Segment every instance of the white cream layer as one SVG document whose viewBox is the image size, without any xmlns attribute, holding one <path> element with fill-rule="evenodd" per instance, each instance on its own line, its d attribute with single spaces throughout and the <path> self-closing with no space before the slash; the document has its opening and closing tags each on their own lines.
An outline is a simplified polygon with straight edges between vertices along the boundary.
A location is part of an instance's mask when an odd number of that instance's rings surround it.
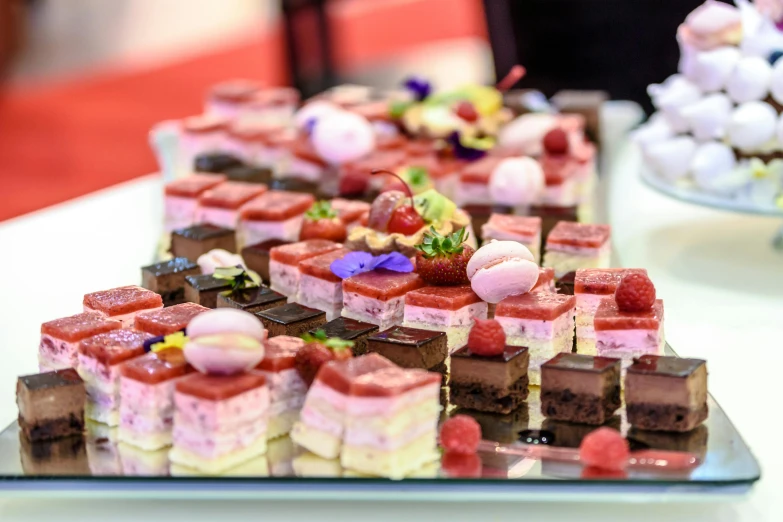
<svg viewBox="0 0 783 522">
<path fill-rule="evenodd" d="M 327 313 L 327 320 L 332 320 L 339 316 L 343 306 L 343 298 L 342 283 L 329 281 L 318 278 L 308 274 L 301 274 L 295 301 L 300 304 L 321 310 Z"/>
<path fill-rule="evenodd" d="M 381 331 L 402 323 L 404 316 L 404 296 L 395 297 L 385 301 L 380 300 L 363 296 L 353 292 L 344 292 L 342 316 L 353 319 L 366 322 L 377 325 Z"/>
<path fill-rule="evenodd" d="M 298 267 L 295 265 L 289 265 L 271 259 L 269 263 L 270 283 L 270 288 L 286 296 L 296 296 L 299 284 L 300 274 Z"/>
<path fill-rule="evenodd" d="M 171 232 L 180 228 L 185 228 L 195 224 L 196 209 L 198 205 L 198 199 L 194 198 L 166 195 L 164 200 L 165 212 L 165 219 L 164 224 L 166 232 Z"/>
<path fill-rule="evenodd" d="M 553 268 L 555 272 L 555 277 L 559 278 L 568 273 L 581 268 L 608 268 L 610 265 L 611 248 L 608 240 L 603 246 L 597 249 L 582 249 L 558 245 L 547 245 L 543 260 L 543 266 Z"/>
<path fill-rule="evenodd" d="M 218 226 L 231 229 L 236 229 L 239 218 L 239 209 L 229 209 L 214 207 L 197 206 L 194 221 L 196 223 L 207 223 Z"/>
</svg>

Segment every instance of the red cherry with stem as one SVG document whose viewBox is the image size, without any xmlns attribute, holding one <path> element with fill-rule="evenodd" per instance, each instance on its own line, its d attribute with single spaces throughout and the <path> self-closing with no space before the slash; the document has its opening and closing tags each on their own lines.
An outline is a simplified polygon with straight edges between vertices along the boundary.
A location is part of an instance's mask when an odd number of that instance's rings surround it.
<svg viewBox="0 0 783 522">
<path fill-rule="evenodd" d="M 526 69 L 521 65 L 517 64 L 512 67 L 507 75 L 501 80 L 496 84 L 496 89 L 501 92 L 504 92 L 508 90 L 521 79 L 526 75 Z"/>
<path fill-rule="evenodd" d="M 464 100 L 459 102 L 456 106 L 455 112 L 457 116 L 464 120 L 468 122 L 474 122 L 479 119 L 479 115 L 474 106 L 471 102 Z"/>
<path fill-rule="evenodd" d="M 409 206 L 404 205 L 395 209 L 387 226 L 388 233 L 399 233 L 405 235 L 411 235 L 415 233 L 426 225 L 420 214 L 416 211 L 413 200 L 413 195 L 412 191 L 406 182 L 397 174 L 391 171 L 383 169 L 373 169 L 371 175 L 386 174 L 396 177 L 402 184 L 411 202 Z"/>
</svg>

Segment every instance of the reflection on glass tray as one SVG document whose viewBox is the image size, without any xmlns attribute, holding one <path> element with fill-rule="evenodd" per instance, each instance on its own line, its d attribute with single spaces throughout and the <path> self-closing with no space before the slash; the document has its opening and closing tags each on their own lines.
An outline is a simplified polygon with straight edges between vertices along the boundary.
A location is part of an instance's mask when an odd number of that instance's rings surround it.
<svg viewBox="0 0 783 522">
<path fill-rule="evenodd" d="M 557 500 L 611 499 L 623 495 L 675 497 L 679 495 L 705 498 L 746 493 L 760 475 L 759 467 L 746 445 L 719 405 L 710 396 L 708 420 L 690 433 L 676 434 L 629 429 L 622 409 L 608 423 L 628 436 L 632 444 L 657 449 L 692 452 L 703 458 L 703 464 L 690 472 L 630 471 L 626 477 L 582 477 L 583 468 L 577 464 L 529 459 L 496 454 L 482 453 L 480 477 L 474 469 L 469 478 L 452 470 L 466 468 L 461 462 L 436 462 L 419 470 L 407 480 L 396 481 L 364 476 L 342 468 L 337 460 L 329 461 L 300 450 L 285 436 L 270 442 L 267 455 L 245 463 L 222 476 L 203 476 L 184 467 L 170 465 L 166 450 L 147 452 L 116 441 L 116 429 L 90 422 L 85 437 L 73 437 L 45 443 L 31 443 L 21 436 L 16 421 L 0 433 L 0 494 L 117 495 L 142 497 L 279 498 L 394 498 L 442 500 L 453 498 L 471 499 L 542 500 L 548 492 Z M 484 438 L 511 444 L 526 430 L 545 430 L 553 445 L 575 448 L 594 427 L 548 420 L 540 414 L 539 387 L 532 386 L 527 403 L 508 415 L 456 410 L 474 416 L 481 425 Z"/>
</svg>

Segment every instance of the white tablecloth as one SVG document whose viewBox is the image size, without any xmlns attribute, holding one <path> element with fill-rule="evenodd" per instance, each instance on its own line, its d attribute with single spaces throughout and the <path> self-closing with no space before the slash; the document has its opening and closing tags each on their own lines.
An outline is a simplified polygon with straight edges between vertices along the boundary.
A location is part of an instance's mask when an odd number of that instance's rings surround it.
<svg viewBox="0 0 783 522">
<path fill-rule="evenodd" d="M 772 219 L 728 214 L 669 200 L 643 187 L 637 178 L 639 159 L 635 149 L 617 138 L 634 116 L 627 106 L 617 105 L 607 113 L 610 174 L 609 209 L 615 247 L 622 265 L 646 267 L 666 305 L 666 335 L 680 355 L 707 358 L 710 372 L 709 388 L 731 417 L 762 463 L 764 477 L 748 498 L 734 503 L 700 504 L 482 504 L 323 502 L 92 501 L 0 500 L 0 521 L 45 521 L 166 520 L 211 521 L 230 514 L 233 520 L 466 520 L 545 520 L 706 522 L 783 520 L 783 505 L 775 498 L 783 478 L 783 461 L 779 447 L 779 393 L 776 389 L 783 364 L 783 256 L 770 250 L 768 242 L 779 223 Z M 41 322 L 78 312 L 85 292 L 138 282 L 140 266 L 151 261 L 160 229 L 162 208 L 160 180 L 150 176 L 0 225 L 0 270 L 2 285 L 0 344 L 4 359 L 0 367 L 0 423 L 4 426 L 17 416 L 14 398 L 15 376 L 36 371 L 36 349 Z"/>
</svg>

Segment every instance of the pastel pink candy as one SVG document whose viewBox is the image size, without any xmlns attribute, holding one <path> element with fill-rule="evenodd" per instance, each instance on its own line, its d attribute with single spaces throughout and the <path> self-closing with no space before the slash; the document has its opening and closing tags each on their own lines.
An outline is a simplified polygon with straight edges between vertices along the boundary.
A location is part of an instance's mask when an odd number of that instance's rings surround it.
<svg viewBox="0 0 783 522">
<path fill-rule="evenodd" d="M 525 246 L 513 241 L 492 241 L 476 251 L 467 266 L 467 274 L 470 280 L 473 291 L 483 300 L 489 303 L 497 303 L 509 296 L 526 294 L 534 287 L 538 279 L 539 270 L 530 252 Z"/>
</svg>

